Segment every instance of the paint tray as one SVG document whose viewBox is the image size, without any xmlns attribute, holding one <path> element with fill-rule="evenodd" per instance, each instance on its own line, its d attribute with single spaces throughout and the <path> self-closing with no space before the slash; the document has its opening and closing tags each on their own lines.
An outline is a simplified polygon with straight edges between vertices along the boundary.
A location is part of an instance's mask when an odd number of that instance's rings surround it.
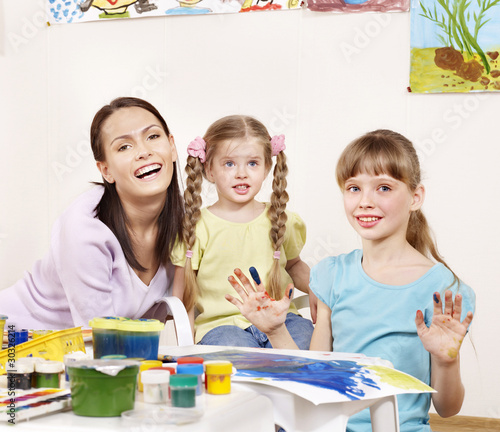
<svg viewBox="0 0 500 432">
<path fill-rule="evenodd" d="M 39 357 L 50 360 L 63 361 L 63 356 L 72 352 L 81 351 L 85 352 L 85 347 L 81 327 L 77 327 L 68 329 L 56 331 L 10 348 L 0 351 L 0 375 L 6 374 L 7 370 L 8 362 L 24 357 Z"/>
</svg>

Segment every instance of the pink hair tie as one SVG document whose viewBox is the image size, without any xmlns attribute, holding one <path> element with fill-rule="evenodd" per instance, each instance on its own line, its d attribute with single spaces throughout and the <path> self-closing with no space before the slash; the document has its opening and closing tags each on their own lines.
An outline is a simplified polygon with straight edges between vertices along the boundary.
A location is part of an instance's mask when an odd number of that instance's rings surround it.
<svg viewBox="0 0 500 432">
<path fill-rule="evenodd" d="M 191 250 L 187 250 L 186 253 L 186 258 L 192 258 L 193 254 L 193 251 Z"/>
<path fill-rule="evenodd" d="M 276 156 L 282 151 L 286 149 L 285 142 L 285 137 L 282 133 L 281 135 L 276 135 L 271 138 L 272 156 Z"/>
<path fill-rule="evenodd" d="M 278 260 L 280 259 L 280 255 L 281 255 L 280 251 L 275 251 L 273 255 L 273 258 Z"/>
<path fill-rule="evenodd" d="M 206 143 L 204 139 L 200 137 L 197 137 L 188 145 L 187 150 L 188 154 L 193 157 L 198 158 L 199 158 L 201 163 L 204 163 L 206 159 L 206 153 L 205 151 L 206 147 Z"/>
</svg>

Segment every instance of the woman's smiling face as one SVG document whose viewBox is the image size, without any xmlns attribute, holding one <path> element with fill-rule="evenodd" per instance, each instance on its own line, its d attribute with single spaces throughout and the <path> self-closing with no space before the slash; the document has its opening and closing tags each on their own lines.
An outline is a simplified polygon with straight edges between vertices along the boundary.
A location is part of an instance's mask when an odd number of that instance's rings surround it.
<svg viewBox="0 0 500 432">
<path fill-rule="evenodd" d="M 104 123 L 101 130 L 101 139 L 104 150 L 105 161 L 97 162 L 97 166 L 105 180 L 110 183 L 115 183 L 118 194 L 122 200 L 134 200 L 159 196 L 164 197 L 173 175 L 173 163 L 178 158 L 173 137 L 167 135 L 156 116 L 144 109 L 137 107 L 120 108 L 110 116 Z"/>
</svg>

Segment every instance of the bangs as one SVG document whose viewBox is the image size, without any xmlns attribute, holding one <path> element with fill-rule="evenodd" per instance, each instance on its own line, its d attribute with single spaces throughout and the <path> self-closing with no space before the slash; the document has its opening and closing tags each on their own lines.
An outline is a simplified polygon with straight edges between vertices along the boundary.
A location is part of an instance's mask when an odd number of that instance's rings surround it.
<svg viewBox="0 0 500 432">
<path fill-rule="evenodd" d="M 340 188 L 344 187 L 346 181 L 351 178 L 363 173 L 376 176 L 384 174 L 392 177 L 409 185 L 414 182 L 409 179 L 414 178 L 412 166 L 412 161 L 406 149 L 389 137 L 382 136 L 372 133 L 364 136 L 348 145 L 341 155 L 338 162 L 336 172 L 336 179 Z M 416 183 L 419 184 L 419 178 Z"/>
</svg>

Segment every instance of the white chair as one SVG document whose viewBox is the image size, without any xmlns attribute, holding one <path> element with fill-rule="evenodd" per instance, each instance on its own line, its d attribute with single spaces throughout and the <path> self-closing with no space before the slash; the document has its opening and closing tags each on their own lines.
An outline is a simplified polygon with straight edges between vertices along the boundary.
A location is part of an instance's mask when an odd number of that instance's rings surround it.
<svg viewBox="0 0 500 432">
<path fill-rule="evenodd" d="M 157 301 L 166 303 L 166 304 L 172 318 L 167 318 L 164 329 L 160 335 L 160 345 L 172 345 L 183 346 L 194 345 L 194 341 L 191 329 L 189 318 L 183 303 L 179 298 L 173 296 L 163 297 Z M 173 339 L 171 335 L 175 335 Z"/>
<path fill-rule="evenodd" d="M 165 323 L 165 327 L 160 336 L 160 345 L 173 346 L 185 346 L 194 345 L 194 341 L 191 329 L 189 318 L 183 303 L 179 298 L 172 296 L 167 296 L 159 299 L 158 302 L 162 302 L 166 303 L 169 313 L 169 317 Z M 292 301 L 300 312 L 303 309 L 308 309 L 302 311 L 302 315 L 305 315 L 305 317 L 310 318 L 309 307 L 309 296 L 307 294 L 296 297 Z"/>
</svg>

